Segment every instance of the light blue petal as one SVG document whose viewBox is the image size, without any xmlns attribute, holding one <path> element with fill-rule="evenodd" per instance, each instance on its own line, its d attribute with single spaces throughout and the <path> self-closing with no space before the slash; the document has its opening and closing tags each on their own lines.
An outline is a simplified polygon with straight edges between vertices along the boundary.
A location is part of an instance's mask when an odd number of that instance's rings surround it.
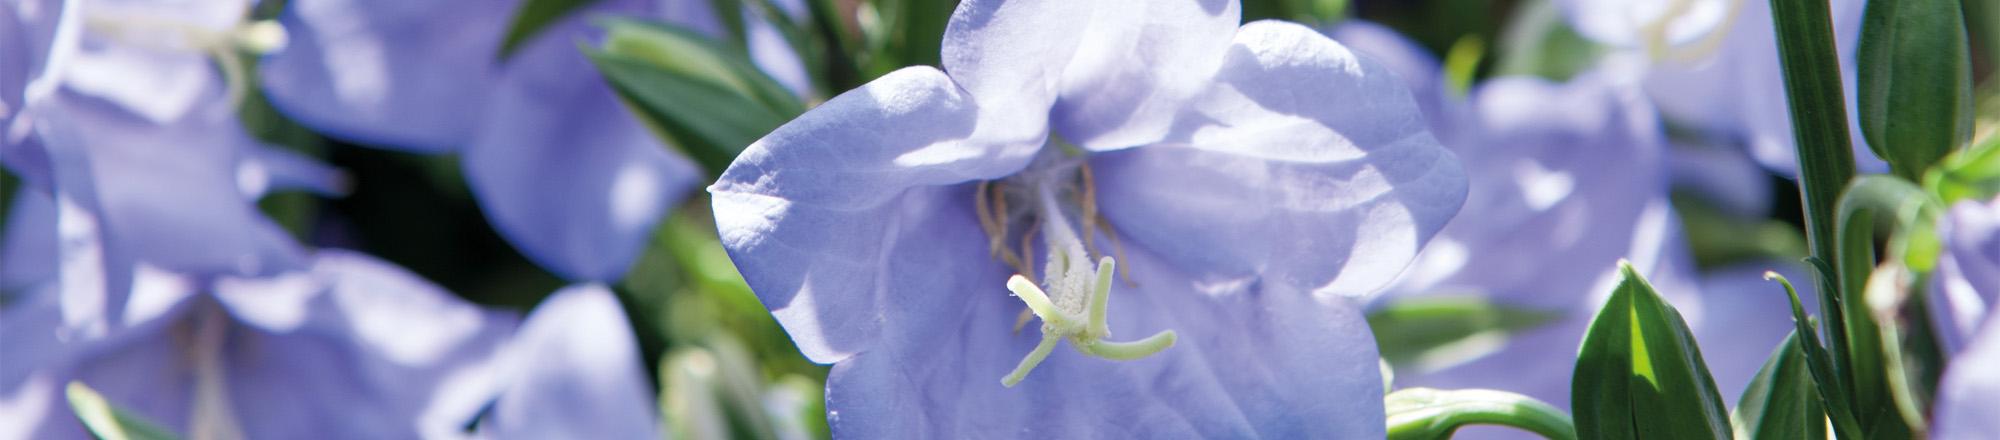
<svg viewBox="0 0 2000 440">
<path fill-rule="evenodd" d="M 285 49 L 267 56 L 259 69 L 264 92 L 287 116 L 336 137 L 382 147 L 424 153 L 448 152 L 463 146 L 476 129 L 498 77 L 498 49 L 518 1 L 402 0 L 298 0 L 290 2 L 281 20 L 289 37 Z"/>
<path fill-rule="evenodd" d="M 1685 243 L 1667 195 L 1668 184 L 1662 153 L 1664 138 L 1652 111 L 1633 88 L 1587 72 L 1565 85 L 1528 78 L 1493 79 L 1476 89 L 1469 100 L 1472 113 L 1448 144 L 1469 166 L 1471 186 L 1462 212 L 1431 241 L 1411 268 L 1381 295 L 1386 299 L 1444 295 L 1474 295 L 1512 307 L 1559 313 L 1557 320 L 1496 342 L 1457 348 L 1459 358 L 1439 359 L 1397 371 L 1398 387 L 1493 388 L 1524 394 L 1566 408 L 1575 353 L 1590 320 L 1618 280 L 1618 260 L 1627 258 L 1670 301 L 1689 315 L 1698 315 L 1701 300 L 1695 295 Z M 1520 433 L 1485 431 L 1480 435 L 1507 436 Z"/>
<path fill-rule="evenodd" d="M 494 90 L 484 122 L 466 150 L 463 164 L 468 181 L 489 221 L 506 238 L 532 260 L 567 279 L 588 281 L 614 281 L 620 278 L 644 249 L 657 222 L 695 187 L 701 174 L 689 160 L 675 154 L 627 110 L 570 38 L 542 38 L 523 47 L 510 61 L 504 77 Z M 557 35 L 583 35 L 581 18 L 548 29 Z"/>
<path fill-rule="evenodd" d="M 1938 386 L 1939 395 L 1935 404 L 1932 425 L 1932 438 L 1940 440 L 1965 440 L 1990 438 L 1995 433 L 2000 431 L 2000 406 L 2000 325 L 1986 324 L 1964 350 L 1951 359 Z"/>
<path fill-rule="evenodd" d="M 835 438 L 1382 438 L 1384 432 L 1380 377 L 1372 338 L 1355 305 L 1345 298 L 1320 299 L 1277 283 L 1245 284 L 1219 288 L 1181 274 L 1145 247 L 1128 246 L 1120 266 L 1129 269 L 1135 283 L 1114 285 L 1108 310 L 1113 338 L 1135 339 L 1167 328 L 1178 332 L 1178 344 L 1154 356 L 1134 361 L 1109 361 L 1061 347 L 1016 387 L 1003 387 L 999 381 L 1042 338 L 1033 327 L 1014 333 L 1014 317 L 1025 307 L 998 287 L 1005 273 L 1002 268 L 960 269 L 952 276 L 908 288 L 906 295 L 949 295 L 963 297 L 963 306 L 925 310 L 933 316 L 913 327 L 885 328 L 882 343 L 835 366 L 827 382 L 828 420 Z M 950 257 L 911 246 L 917 257 Z M 962 230 L 937 232 L 978 234 L 969 224 Z"/>
<path fill-rule="evenodd" d="M 55 202 L 49 194 L 33 189 L 16 191 L 5 222 L 4 235 L 0 235 L 0 298 L 11 298 L 12 294 L 54 280 L 57 275 L 57 216 Z"/>
<path fill-rule="evenodd" d="M 512 369 L 504 380 L 504 390 L 487 419 L 479 427 L 480 435 L 498 439 L 550 439 L 561 438 L 646 439 L 661 438 L 658 415 L 632 330 L 612 291 L 600 285 L 576 285 L 558 291 L 531 312 L 508 348 L 506 365 Z"/>
<path fill-rule="evenodd" d="M 1937 274 L 1930 297 L 1932 316 L 1940 341 L 1949 353 L 1956 353 L 1968 344 L 1979 329 L 1990 326 L 1989 312 L 2000 302 L 2000 271 L 2000 201 L 1979 202 L 1967 200 L 1956 203 L 1939 222 L 1937 232 L 1945 247 L 1938 264 Z"/>
<path fill-rule="evenodd" d="M 1653 38 L 1663 38 L 1669 45 L 1679 45 L 1692 43 L 1725 24 L 1732 9 L 1758 0 L 1556 0 L 1555 3 L 1572 28 L 1582 35 L 1603 44 L 1628 47 L 1645 47 Z M 1666 24 L 1659 36 L 1652 35 L 1655 27 L 1664 19 Z"/>
<path fill-rule="evenodd" d="M 1424 119 L 1400 79 L 1371 58 L 1363 58 L 1303 26 L 1278 22 L 1245 24 L 1213 87 L 1181 115 L 1173 133 L 1163 144 L 1093 156 L 1099 203 L 1112 226 L 1128 242 L 1151 246 L 1180 269 L 1212 282 L 1259 282 L 1323 294 L 1362 295 L 1384 286 L 1458 210 L 1466 190 L 1466 177 L 1457 160 L 1428 133 Z"/>
<path fill-rule="evenodd" d="M 1068 141 L 1097 151 L 1143 145 L 1159 139 L 1174 121 L 1183 101 L 1202 91 L 1223 57 L 1240 20 L 1240 5 L 1231 0 L 1132 0 L 1104 2 L 978 0 L 961 3 L 947 26 L 942 52 L 944 69 L 982 106 L 996 111 L 986 116 L 1046 120 Z M 1034 127 L 1029 121 L 1015 121 L 1022 128 Z"/>
<path fill-rule="evenodd" d="M 49 111 L 51 127 L 45 140 L 56 168 L 59 189 L 98 216 L 105 244 L 120 253 L 167 270 L 186 273 L 252 275 L 274 273 L 301 264 L 300 248 L 282 229 L 259 212 L 238 181 L 239 168 L 248 150 L 261 147 L 238 126 L 233 107 L 222 99 L 210 99 L 200 106 L 165 122 L 153 122 L 107 101 L 64 93 L 60 98 L 60 113 Z"/>
<path fill-rule="evenodd" d="M 1440 138 L 1447 137 L 1444 133 L 1457 125 L 1454 116 L 1463 102 L 1450 96 L 1447 80 L 1438 59 L 1424 47 L 1386 26 L 1360 19 L 1350 19 L 1342 22 L 1324 33 L 1329 37 L 1366 57 L 1371 57 L 1403 80 L 1410 90 L 1414 99 L 1429 121 L 1431 130 Z"/>
<path fill-rule="evenodd" d="M 1743 144 L 1758 163 L 1785 177 L 1797 177 L 1796 152 L 1768 1 L 1743 1 L 1741 14 L 1730 28 L 1717 53 L 1705 61 L 1656 61 L 1644 85 L 1665 116 L 1707 132 L 1715 143 Z M 1855 116 L 1855 56 L 1864 1 L 1836 0 L 1832 7 L 1837 46 L 1840 52 L 1853 148 L 1859 170 L 1870 172 L 1884 172 L 1887 166 L 1867 148 Z"/>
<path fill-rule="evenodd" d="M 901 313 L 878 317 L 878 312 L 903 301 L 952 297 L 951 292 L 898 290 L 906 284 L 935 282 L 953 271 L 999 268 L 987 254 L 986 242 L 973 217 L 973 188 L 963 183 L 1009 175 L 1023 168 L 1042 145 L 978 141 L 979 108 L 945 74 L 927 66 L 901 69 L 830 100 L 751 145 L 710 189 L 721 239 L 746 280 L 810 360 L 833 364 L 872 345 L 885 324 L 905 318 Z M 952 260 L 911 260 L 894 251 L 915 246 L 941 248 Z M 950 213 L 949 221 L 924 221 L 930 214 Z M 1005 295 L 1004 282 L 992 283 L 995 295 Z M 965 233 L 933 236 L 938 227 Z"/>
</svg>

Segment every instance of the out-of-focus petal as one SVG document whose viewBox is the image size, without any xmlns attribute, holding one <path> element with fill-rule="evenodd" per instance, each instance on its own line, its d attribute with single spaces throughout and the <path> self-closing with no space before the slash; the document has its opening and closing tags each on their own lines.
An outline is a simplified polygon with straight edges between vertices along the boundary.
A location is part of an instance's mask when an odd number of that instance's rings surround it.
<svg viewBox="0 0 2000 440">
<path fill-rule="evenodd" d="M 462 430 L 488 400 L 457 398 L 466 395 L 492 397 L 494 360 L 503 340 L 514 331 L 517 317 L 470 304 L 404 269 L 363 254 L 327 249 L 316 254 L 311 270 L 272 278 L 223 280 L 215 292 L 236 323 L 227 353 L 232 402 L 248 438 L 272 438 L 307 432 L 349 438 L 436 437 Z"/>
<path fill-rule="evenodd" d="M 627 110 L 571 39 L 546 37 L 530 43 L 514 55 L 496 89 L 482 125 L 464 154 L 466 176 L 491 224 L 530 259 L 571 280 L 612 281 L 619 279 L 643 250 L 656 223 L 695 187 L 701 174 L 692 163 L 670 151 Z M 560 35 L 580 35 L 586 25 L 579 17 L 547 29 Z"/>
<path fill-rule="evenodd" d="M 1980 328 L 1989 327 L 1989 313 L 1997 305 L 1996 296 L 2000 296 L 2000 200 L 1987 202 L 1963 201 L 1956 203 L 1938 223 L 1938 235 L 1945 243 L 1945 249 L 1938 263 L 1937 275 L 1931 295 L 1932 318 L 1938 330 L 1940 341 L 1950 353 L 1956 353 L 1968 344 Z"/>
<path fill-rule="evenodd" d="M 924 66 L 895 71 L 859 88 L 842 94 L 785 125 L 746 149 L 711 189 L 721 240 L 747 281 L 809 359 L 833 364 L 872 345 L 879 331 L 899 316 L 877 314 L 899 302 L 950 298 L 971 292 L 898 290 L 905 286 L 937 282 L 960 270 L 985 270 L 965 264 L 937 265 L 941 262 L 989 261 L 985 239 L 973 217 L 971 186 L 938 187 L 1001 177 L 1023 169 L 1041 144 L 992 144 L 970 141 L 979 122 L 978 107 L 944 73 Z M 900 253 L 917 246 L 950 249 L 950 259 L 912 260 Z M 947 220 L 924 221 L 931 212 L 951 213 Z M 957 235 L 933 236 L 939 228 L 965 232 Z M 994 279 L 995 294 L 1004 295 L 1004 281 Z M 910 313 L 932 313 L 922 308 Z"/>
<path fill-rule="evenodd" d="M 60 99 L 60 121 L 53 121 L 45 139 L 55 165 L 60 189 L 99 216 L 106 243 L 137 259 L 171 271 L 188 273 L 252 275 L 273 273 L 297 266 L 301 258 L 299 246 L 278 226 L 258 212 L 252 199 L 243 195 L 237 178 L 247 150 L 259 147 L 238 124 L 232 107 L 223 99 L 210 99 L 203 105 L 167 121 L 151 121 L 106 101 L 63 93 Z"/>
<path fill-rule="evenodd" d="M 745 36 L 750 56 L 755 65 L 797 96 L 806 97 L 813 95 L 812 82 L 805 65 L 798 52 L 777 28 L 754 13 L 749 13 L 746 8 L 745 19 L 748 28 Z M 791 17 L 771 17 L 774 20 L 790 20 Z"/>
<path fill-rule="evenodd" d="M 1716 137 L 1713 141 L 1744 144 L 1757 162 L 1785 177 L 1797 176 L 1796 152 L 1769 2 L 1747 0 L 1712 59 L 1696 62 L 1663 61 L 1655 64 L 1644 85 L 1665 116 L 1692 125 Z M 1856 78 L 1854 66 L 1864 0 L 1835 0 L 1832 9 L 1837 44 L 1844 73 L 1842 77 L 1849 115 L 1854 115 Z M 1886 171 L 1886 164 L 1874 156 L 1860 135 L 1858 120 L 1850 117 L 1850 134 L 1857 165 L 1862 171 Z"/>
<path fill-rule="evenodd" d="M 1670 177 L 1675 187 L 1687 189 L 1720 207 L 1728 213 L 1747 218 L 1758 218 L 1768 216 L 1773 197 L 1769 173 L 1743 151 L 1733 148 L 1704 145 L 1691 145 L 1674 142 L 1667 155 Z"/>
<path fill-rule="evenodd" d="M 1728 20 L 1733 9 L 1758 0 L 1557 0 L 1556 4 L 1572 27 L 1585 36 L 1601 43 L 1618 46 L 1644 46 L 1652 39 L 1661 38 L 1665 44 L 1676 45 L 1689 43 L 1717 30 Z M 1662 20 L 1666 20 L 1663 27 L 1658 26 Z"/>
<path fill-rule="evenodd" d="M 1686 249 L 1667 194 L 1662 133 L 1649 106 L 1633 90 L 1601 75 L 1586 73 L 1563 85 L 1537 79 L 1505 78 L 1489 81 L 1474 91 L 1469 101 L 1472 114 L 1449 145 L 1469 166 L 1471 188 L 1460 215 L 1433 240 L 1407 272 L 1382 294 L 1386 298 L 1473 294 L 1509 307 L 1558 313 L 1557 320 L 1490 343 L 1458 347 L 1458 356 L 1398 370 L 1398 387 L 1493 388 L 1525 394 L 1561 407 L 1568 404 L 1570 374 L 1577 348 L 1592 317 L 1618 281 L 1618 260 L 1627 259 L 1695 325 L 1701 319 L 1700 298 L 1694 295 Z"/>
<path fill-rule="evenodd" d="M 1245 24 L 1214 87 L 1184 113 L 1167 143 L 1094 156 L 1099 204 L 1114 228 L 1130 242 L 1151 246 L 1182 270 L 1211 282 L 1258 282 L 1280 284 L 1291 290 L 1347 295 L 1367 294 L 1393 279 L 1458 209 L 1465 196 L 1467 178 L 1455 159 L 1427 131 L 1424 119 L 1400 79 L 1371 58 L 1358 57 L 1344 47 L 1302 26 L 1275 22 Z"/>
<path fill-rule="evenodd" d="M 1178 344 L 1152 357 L 1130 361 L 1108 361 L 1060 347 L 1018 386 L 1007 388 L 998 383 L 1042 337 L 1033 329 L 1012 332 L 1014 316 L 1024 307 L 997 287 L 1003 269 L 963 270 L 939 287 L 960 286 L 960 290 L 910 293 L 966 296 L 962 307 L 927 310 L 938 316 L 922 327 L 887 329 L 882 343 L 835 366 L 827 384 L 828 422 L 836 438 L 1375 438 L 1383 437 L 1381 386 L 1375 348 L 1357 308 L 1347 298 L 1317 298 L 1277 283 L 1243 284 L 1219 288 L 1186 276 L 1142 246 L 1129 246 L 1121 266 L 1129 269 L 1136 285 L 1116 284 L 1111 295 L 1108 320 L 1115 338 L 1134 339 L 1167 328 L 1178 332 Z"/>
<path fill-rule="evenodd" d="M 504 390 L 487 419 L 479 427 L 480 434 L 498 439 L 567 438 L 617 438 L 648 439 L 661 437 L 656 410 L 632 330 L 612 291 L 600 285 L 575 285 L 557 292 L 532 311 L 507 349 L 506 364 L 510 369 L 503 378 Z"/>
<path fill-rule="evenodd" d="M 1231 0 L 1136 0 L 1101 2 L 980 0 L 961 3 L 947 26 L 942 51 L 944 68 L 984 107 L 997 110 L 987 117 L 1045 119 L 1070 142 L 1095 150 L 1124 148 L 1156 141 L 1168 131 L 1184 101 L 1201 92 L 1220 63 L 1240 20 L 1240 5 Z M 1009 125 L 1033 127 L 1024 120 Z"/>
<path fill-rule="evenodd" d="M 499 45 L 516 8 L 516 1 L 398 0 L 294 0 L 281 18 L 289 39 L 285 48 L 266 57 L 259 70 L 264 90 L 274 104 L 292 118 L 331 135 L 372 145 L 426 153 L 450 151 L 469 141 L 500 73 L 497 68 Z"/>
<path fill-rule="evenodd" d="M 349 185 L 345 174 L 329 165 L 307 156 L 283 148 L 259 147 L 244 151 L 246 156 L 239 167 L 237 177 L 239 188 L 246 197 L 257 198 L 274 191 L 293 190 L 302 190 L 324 195 L 338 196 L 346 194 Z"/>
<path fill-rule="evenodd" d="M 1935 404 L 1931 438 L 1942 440 L 1965 440 L 1990 438 L 1993 434 L 2000 431 L 2000 406 L 2000 325 L 1988 322 L 1963 350 L 1951 359 L 1938 386 L 1939 395 Z"/>
</svg>

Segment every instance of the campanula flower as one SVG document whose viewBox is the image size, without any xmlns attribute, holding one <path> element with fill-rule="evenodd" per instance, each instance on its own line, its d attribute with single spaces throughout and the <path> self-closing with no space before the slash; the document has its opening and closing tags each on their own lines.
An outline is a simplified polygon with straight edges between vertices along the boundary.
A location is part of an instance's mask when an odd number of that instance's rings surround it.
<svg viewBox="0 0 2000 440">
<path fill-rule="evenodd" d="M 1495 388 L 1525 394 L 1561 407 L 1568 403 L 1571 364 L 1586 327 L 1619 278 L 1618 261 L 1628 258 L 1664 296 L 1686 309 L 1692 295 L 1691 266 L 1668 195 L 1663 133 L 1651 108 L 1631 82 L 1609 67 L 1587 72 L 1562 85 L 1535 78 L 1498 78 L 1477 86 L 1468 96 L 1464 116 L 1444 139 L 1445 145 L 1469 164 L 1470 190 L 1461 214 L 1434 238 L 1408 271 L 1382 295 L 1382 301 L 1471 296 L 1502 306 L 1547 314 L 1551 320 L 1494 342 L 1458 348 L 1452 358 L 1426 359 L 1397 371 L 1397 385 L 1442 388 Z"/>
<path fill-rule="evenodd" d="M 393 265 L 356 253 L 325 249 L 313 255 L 307 269 L 262 278 L 199 278 L 143 266 L 135 276 L 131 326 L 101 339 L 77 339 L 63 329 L 57 289 L 43 290 L 6 309 L 0 325 L 0 350 L 9 360 L 0 371 L 0 398 L 14 408 L 0 417 L 0 438 L 89 438 L 62 398 L 64 385 L 75 380 L 95 389 L 116 405 L 191 438 L 283 438 L 305 432 L 337 438 L 444 438 L 459 432 L 490 399 L 463 398 L 494 387 L 492 358 L 515 324 L 513 315 L 476 307 Z"/>
<path fill-rule="evenodd" d="M 1168 2 L 970 1 L 960 3 L 943 36 L 943 68 L 907 67 L 835 97 L 750 146 L 711 188 L 722 241 L 745 278 L 809 360 L 835 364 L 827 383 L 828 422 L 836 437 L 1381 437 L 1384 429 L 1377 351 L 1352 297 L 1376 289 L 1393 277 L 1458 208 L 1466 180 L 1455 159 L 1434 141 L 1408 90 L 1385 67 L 1301 26 L 1275 22 L 1240 23 L 1240 6 L 1234 1 Z"/>
<path fill-rule="evenodd" d="M 300 0 L 291 2 L 281 21 L 294 36 L 286 49 L 267 57 L 260 72 L 266 91 L 285 114 L 332 136 L 375 146 L 422 153 L 460 152 L 467 181 L 494 228 L 531 260 L 569 280 L 604 281 L 619 279 L 641 252 L 657 221 L 703 177 L 690 161 L 674 153 L 618 101 L 618 97 L 576 45 L 604 34 L 588 21 L 605 14 L 654 17 L 715 37 L 723 32 L 710 2 L 695 0 L 610 0 L 591 3 L 539 31 L 503 58 L 500 49 L 520 3 L 459 0 L 388 1 L 368 0 Z M 770 30 L 753 27 L 760 52 L 785 47 Z M 759 60 L 783 60 L 788 58 L 760 53 Z M 802 82 L 802 72 L 782 76 Z M 794 60 L 786 69 L 804 69 Z"/>
<path fill-rule="evenodd" d="M 89 255 L 104 279 L 64 282 L 65 315 L 71 327 L 88 328 L 88 338 L 125 324 L 125 302 L 132 288 L 130 275 L 139 264 L 196 276 L 260 276 L 298 269 L 305 262 L 303 251 L 280 227 L 257 211 L 254 202 L 262 194 L 277 189 L 302 188 L 323 193 L 341 192 L 341 176 L 322 164 L 255 142 L 236 119 L 237 105 L 246 94 L 242 50 L 263 50 L 283 39 L 269 25 L 242 21 L 250 5 L 247 1 L 175 2 L 166 1 L 82 2 L 11 2 L 2 27 L 33 54 L 19 70 L 0 77 L 11 112 L 2 160 L 29 183 L 29 188 L 75 210 L 65 210 L 57 229 L 102 235 L 89 246 L 64 245 L 58 253 Z M 22 261 L 54 261 L 50 256 Z"/>
</svg>

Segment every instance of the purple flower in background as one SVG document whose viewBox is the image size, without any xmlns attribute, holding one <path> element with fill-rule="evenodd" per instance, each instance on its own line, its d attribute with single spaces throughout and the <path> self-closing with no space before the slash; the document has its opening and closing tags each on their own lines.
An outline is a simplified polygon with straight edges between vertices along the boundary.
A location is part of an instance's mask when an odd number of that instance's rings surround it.
<svg viewBox="0 0 2000 440">
<path fill-rule="evenodd" d="M 1386 68 L 1302 27 L 1270 21 L 1238 26 L 1240 10 L 1234 1 L 1170 2 L 968 1 L 960 4 L 944 36 L 943 71 L 923 66 L 899 70 L 832 99 L 750 146 L 711 189 L 723 243 L 751 286 L 809 359 L 834 365 L 827 386 L 828 421 L 836 437 L 1378 437 L 1383 435 L 1382 391 L 1373 341 L 1352 298 L 1387 283 L 1457 209 L 1466 183 L 1456 160 L 1435 143 L 1409 93 Z M 1040 329 L 1022 328 L 1039 315 Z"/>
<path fill-rule="evenodd" d="M 1713 46 L 1718 28 L 1724 27 L 1744 3 L 1759 0 L 1556 0 L 1556 4 L 1571 27 L 1583 36 L 1607 45 L 1630 48 L 1642 48 L 1650 52 L 1662 53 L 1677 50 L 1688 50 L 1690 46 Z"/>
<path fill-rule="evenodd" d="M 516 324 L 513 316 L 476 307 L 393 265 L 359 254 L 325 249 L 312 256 L 308 269 L 261 278 L 200 278 L 142 267 L 135 276 L 130 327 L 102 339 L 78 340 L 61 328 L 60 291 L 52 287 L 29 295 L 0 314 L 0 355 L 10 360 L 0 367 L 0 398 L 11 410 L 0 416 L 0 438 L 89 438 L 61 396 L 66 383 L 80 380 L 123 408 L 192 438 L 280 438 L 303 433 L 339 438 L 437 438 L 454 436 L 489 401 L 494 383 L 491 363 L 501 341 Z"/>
<path fill-rule="evenodd" d="M 1743 145 L 1757 163 L 1785 177 L 1797 176 L 1796 152 L 1771 13 L 1768 1 L 1741 0 L 1726 22 L 1728 27 L 1717 31 L 1720 41 L 1693 57 L 1682 59 L 1655 59 L 1644 86 L 1665 116 L 1707 134 L 1706 142 L 1727 145 Z M 1887 165 L 1874 156 L 1862 139 L 1854 111 L 1856 95 L 1855 57 L 1864 0 L 1835 0 L 1832 5 L 1836 44 L 1839 48 L 1855 158 L 1861 170 L 1884 171 Z"/>
<path fill-rule="evenodd" d="M 1481 84 L 1470 94 L 1460 127 L 1446 131 L 1445 144 L 1470 166 L 1471 189 L 1461 214 L 1435 237 L 1408 271 L 1383 294 L 1382 302 L 1472 295 L 1506 307 L 1553 313 L 1552 321 L 1492 343 L 1455 348 L 1453 358 L 1424 358 L 1397 371 L 1398 385 L 1443 388 L 1496 388 L 1528 395 L 1561 407 L 1569 401 L 1570 366 L 1589 322 L 1618 279 L 1618 260 L 1629 259 L 1667 298 L 1689 311 L 1692 281 L 1680 227 L 1667 198 L 1668 183 L 1663 158 L 1664 139 L 1653 112 L 1634 86 L 1612 71 L 1597 70 L 1560 85 L 1532 78 L 1500 78 Z"/>
<path fill-rule="evenodd" d="M 30 183 L 31 190 L 69 208 L 55 222 L 67 237 L 84 233 L 103 236 L 88 246 L 68 244 L 56 249 L 66 256 L 92 261 L 102 279 L 87 280 L 64 275 L 63 311 L 70 326 L 86 329 L 86 338 L 124 325 L 125 305 L 135 267 L 142 264 L 190 275 L 265 275 L 299 268 L 305 259 L 299 246 L 253 206 L 257 197 L 274 189 L 303 188 L 324 193 L 340 192 L 340 175 L 308 159 L 258 144 L 237 122 L 235 105 L 243 96 L 238 48 L 270 43 L 269 28 L 240 22 L 249 2 L 33 2 L 10 3 L 3 26 L 11 44 L 24 43 L 33 64 L 3 75 L 10 120 L 2 160 Z M 9 284 L 17 287 L 52 273 L 23 274 L 9 270 Z"/>
<path fill-rule="evenodd" d="M 693 164 L 667 147 L 618 101 L 616 94 L 577 47 L 578 41 L 598 38 L 603 32 L 588 23 L 590 17 L 606 14 L 658 17 L 712 36 L 722 32 L 709 2 L 696 0 L 605 0 L 571 13 L 529 39 L 503 61 L 498 53 L 518 3 L 457 0 L 299 0 L 291 2 L 282 20 L 293 36 L 289 47 L 266 58 L 261 72 L 267 94 L 287 115 L 333 136 L 382 147 L 421 153 L 461 152 L 466 176 L 479 203 L 498 232 L 533 261 L 567 279 L 603 282 L 620 278 L 643 250 L 657 221 L 703 177 Z M 767 52 L 784 48 L 781 42 L 759 41 L 759 60 L 786 60 Z M 787 76 L 790 86 L 803 87 L 803 71 Z M 785 69 L 804 69 L 795 61 Z"/>
<path fill-rule="evenodd" d="M 1938 386 L 1939 394 L 1934 407 L 1933 438 L 1948 440 L 1985 438 L 2000 430 L 2000 421 L 1992 416 L 2000 411 L 2000 325 L 1990 318 L 1995 311 L 1995 297 L 2000 294 L 2000 200 L 1984 201 L 1960 201 L 1940 221 L 1938 232 L 1944 243 L 1931 303 L 1940 337 L 1952 357 Z"/>
<path fill-rule="evenodd" d="M 477 437 L 504 439 L 653 439 L 662 437 L 657 411 L 636 340 L 613 292 L 601 285 L 575 285 L 556 292 L 530 313 L 501 356 L 500 390 L 491 412 L 477 427 Z"/>
</svg>

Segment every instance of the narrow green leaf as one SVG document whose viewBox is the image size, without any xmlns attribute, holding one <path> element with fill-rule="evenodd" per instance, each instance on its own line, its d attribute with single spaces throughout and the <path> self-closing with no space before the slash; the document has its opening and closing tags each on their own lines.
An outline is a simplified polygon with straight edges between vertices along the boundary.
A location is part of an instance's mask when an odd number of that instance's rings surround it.
<svg viewBox="0 0 2000 440">
<path fill-rule="evenodd" d="M 1804 353 L 1806 363 L 1827 416 L 1832 422 L 1837 437 L 1843 439 L 1860 439 L 1860 428 L 1851 409 L 1844 384 L 1835 369 L 1836 365 L 1833 357 L 1816 337 L 1800 337 L 1794 339 L 1803 343 L 1799 346 Z M 1779 282 L 1787 292 L 1795 325 L 1794 335 L 1818 335 L 1817 331 L 1811 319 L 1806 313 L 1794 286 L 1784 277 L 1774 272 L 1766 272 L 1765 277 Z"/>
<path fill-rule="evenodd" d="M 178 437 L 163 428 L 140 417 L 114 407 L 94 390 L 79 381 L 71 381 L 66 388 L 66 396 L 74 413 L 82 424 L 98 438 L 106 440 L 170 440 Z"/>
<path fill-rule="evenodd" d="M 1470 296 L 1427 296 L 1392 301 L 1370 312 L 1366 318 L 1377 340 L 1382 357 L 1396 368 L 1423 371 L 1432 370 L 1426 365 L 1449 363 L 1456 357 L 1479 351 L 1479 347 L 1496 347 L 1510 335 L 1546 324 L 1561 316 L 1559 312 L 1535 310 L 1494 303 L 1483 298 Z"/>
<path fill-rule="evenodd" d="M 603 50 L 584 48 L 601 73 L 631 108 L 654 128 L 714 175 L 719 175 L 742 149 L 804 111 L 804 105 L 774 80 L 755 68 L 743 53 L 684 30 L 665 25 L 626 19 L 608 19 L 603 22 L 611 32 Z"/>
<path fill-rule="evenodd" d="M 1676 309 L 1665 303 L 1628 262 L 1621 262 L 1621 280 L 1586 332 L 1575 368 L 1572 386 L 1572 399 L 1577 431 L 1582 438 L 1601 439 L 1726 439 L 1732 436 L 1728 413 L 1691 333 Z"/>
<path fill-rule="evenodd" d="M 1968 140 L 1972 129 L 1972 68 L 1964 18 L 1958 0 L 1900 0 L 1868 2 L 1858 53 L 1858 119 L 1871 149 L 1890 164 L 1893 173 L 1916 182 L 1928 167 Z"/>
<path fill-rule="evenodd" d="M 1795 330 L 1774 352 L 1743 392 L 1732 415 L 1737 440 L 1765 440 L 1826 439 L 1825 413 L 1807 364 L 1804 352 L 1800 347 L 1799 334 Z"/>
<path fill-rule="evenodd" d="M 1835 215 L 1836 203 L 1855 170 L 1838 59 L 1833 37 L 1829 5 L 1826 0 L 1770 0 L 1800 172 L 1801 193 L 1810 258 L 1829 263 L 1840 261 L 1836 242 Z M 1817 284 L 1823 314 L 1830 322 L 1845 322 L 1840 307 L 1840 286 L 1830 283 Z M 1836 371 L 1845 371 L 1849 343 L 1843 325 L 1829 327 L 1829 338 L 1835 352 Z"/>
<path fill-rule="evenodd" d="M 1991 136 L 1978 144 L 1951 154 L 1926 174 L 1924 181 L 1925 189 L 1947 205 L 1962 200 L 1988 200 L 2000 194 L 2000 136 Z"/>
<path fill-rule="evenodd" d="M 1389 440 L 1423 440 L 1446 439 L 1459 428 L 1470 425 L 1495 425 L 1517 428 L 1556 440 L 1573 440 L 1578 438 L 1570 416 L 1560 409 L 1526 396 L 1508 392 L 1478 389 L 1458 390 L 1442 390 L 1423 388 L 1396 390 L 1385 397 Z"/>
<path fill-rule="evenodd" d="M 575 11 L 598 1 L 599 0 L 526 0 L 516 11 L 498 52 L 497 59 L 506 60 L 527 41 L 560 19 Z"/>
</svg>

